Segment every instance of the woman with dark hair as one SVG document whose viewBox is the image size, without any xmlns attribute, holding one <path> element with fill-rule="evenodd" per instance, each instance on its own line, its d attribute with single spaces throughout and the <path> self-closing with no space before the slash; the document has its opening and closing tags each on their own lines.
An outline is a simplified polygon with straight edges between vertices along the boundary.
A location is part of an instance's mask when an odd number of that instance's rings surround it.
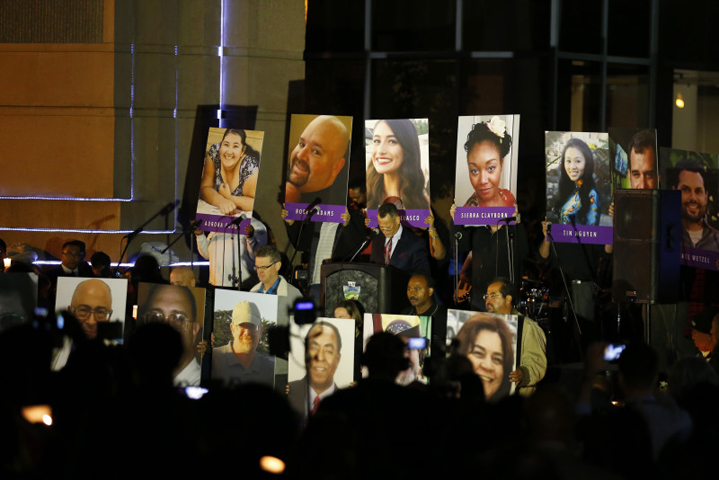
<svg viewBox="0 0 719 480">
<path fill-rule="evenodd" d="M 467 320 L 457 334 L 456 339 L 459 343 L 457 353 L 468 358 L 472 364 L 474 371 L 481 379 L 484 387 L 485 397 L 488 401 L 496 401 L 508 395 L 510 390 L 509 374 L 513 370 L 514 362 L 514 351 L 512 343 L 512 334 L 503 319 L 495 315 L 484 313 L 478 313 Z"/>
<path fill-rule="evenodd" d="M 372 160 L 367 171 L 367 207 L 374 210 L 384 203 L 385 199 L 393 197 L 399 198 L 399 202 L 393 202 L 400 209 L 429 209 L 429 199 L 425 187 L 425 179 L 421 166 L 420 146 L 417 131 L 413 123 L 407 119 L 397 119 L 393 120 L 381 120 L 374 126 L 371 151 Z"/>
<path fill-rule="evenodd" d="M 490 121 L 478 123 L 472 126 L 472 130 L 468 134 L 464 149 L 467 154 L 467 160 L 470 180 L 475 192 L 465 203 L 464 207 L 483 207 L 512 206 L 516 203 L 515 198 L 510 190 L 499 188 L 504 160 L 512 146 L 512 139 L 505 127 L 505 122 L 495 115 Z"/>
<path fill-rule="evenodd" d="M 348 319 L 352 319 L 356 321 L 356 336 L 359 336 L 362 330 L 363 326 L 364 307 L 357 301 L 353 300 L 344 300 L 336 305 L 334 311 L 334 318 Z"/>
<path fill-rule="evenodd" d="M 344 300 L 337 304 L 334 309 L 334 318 L 347 319 L 355 320 L 355 351 L 354 374 L 354 380 L 357 381 L 361 379 L 361 364 L 360 360 L 362 352 L 363 336 L 362 338 L 363 321 L 365 310 L 363 306 L 359 301 L 353 300 Z"/>
<path fill-rule="evenodd" d="M 566 144 L 562 154 L 562 162 L 560 168 L 559 196 L 555 206 L 560 223 L 565 224 L 575 223 L 582 225 L 599 225 L 599 201 L 593 176 L 594 170 L 594 161 L 592 151 L 585 142 L 577 138 L 571 138 Z"/>
<path fill-rule="evenodd" d="M 205 159 L 201 183 L 200 195 L 203 200 L 219 209 L 225 215 L 234 214 L 237 209 L 245 211 L 252 211 L 260 159 L 260 154 L 250 146 L 246 144 L 246 134 L 244 130 L 238 129 L 227 129 L 224 134 L 220 143 L 212 145 L 208 151 Z"/>
</svg>

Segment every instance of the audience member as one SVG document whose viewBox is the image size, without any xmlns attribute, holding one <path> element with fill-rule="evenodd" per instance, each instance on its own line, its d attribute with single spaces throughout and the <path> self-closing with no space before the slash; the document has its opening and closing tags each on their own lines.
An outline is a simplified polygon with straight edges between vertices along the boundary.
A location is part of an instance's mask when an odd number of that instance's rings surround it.
<svg viewBox="0 0 719 480">
<path fill-rule="evenodd" d="M 110 278 L 114 277 L 111 268 L 111 259 L 106 253 L 102 252 L 95 252 L 91 258 L 91 265 L 94 276 L 99 277 L 106 278 Z"/>
<path fill-rule="evenodd" d="M 191 268 L 182 266 L 184 267 L 177 267 L 172 270 L 170 274 L 170 282 L 172 285 L 190 287 L 196 287 L 196 280 L 193 272 Z"/>
<path fill-rule="evenodd" d="M 692 422 L 687 412 L 678 407 L 673 399 L 667 396 L 661 397 L 656 396 L 655 390 L 658 379 L 657 356 L 655 352 L 648 344 L 633 344 L 627 346 L 618 361 L 619 372 L 618 379 L 619 385 L 624 393 L 626 407 L 637 411 L 645 420 L 650 432 L 654 457 L 657 458 L 665 445 L 670 439 L 686 440 L 691 432 Z"/>
</svg>

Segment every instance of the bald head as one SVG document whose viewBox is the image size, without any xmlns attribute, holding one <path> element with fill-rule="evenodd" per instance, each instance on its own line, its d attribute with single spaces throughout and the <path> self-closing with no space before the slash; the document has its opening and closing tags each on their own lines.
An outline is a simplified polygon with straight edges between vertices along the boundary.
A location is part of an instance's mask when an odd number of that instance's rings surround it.
<svg viewBox="0 0 719 480">
<path fill-rule="evenodd" d="M 74 291 L 69 309 L 75 316 L 81 325 L 88 338 L 95 338 L 97 335 L 97 323 L 101 321 L 108 321 L 112 313 L 112 296 L 110 287 L 105 283 L 98 279 L 91 279 L 79 283 Z"/>
<path fill-rule="evenodd" d="M 325 189 L 332 185 L 336 177 L 345 165 L 345 157 L 349 144 L 349 133 L 346 127 L 336 116 L 318 116 L 309 123 L 301 135 L 296 146 L 291 153 L 290 164 L 288 172 L 288 182 L 302 192 L 313 192 Z"/>
<path fill-rule="evenodd" d="M 192 269 L 188 267 L 175 267 L 171 272 L 170 277 L 170 281 L 172 285 L 182 286 L 189 287 L 193 287 L 197 284 Z"/>
</svg>

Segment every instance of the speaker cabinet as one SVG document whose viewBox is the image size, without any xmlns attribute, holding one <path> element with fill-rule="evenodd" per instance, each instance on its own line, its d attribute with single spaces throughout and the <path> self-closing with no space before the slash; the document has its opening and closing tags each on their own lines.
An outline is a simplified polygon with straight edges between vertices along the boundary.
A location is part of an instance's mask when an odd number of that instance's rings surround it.
<svg viewBox="0 0 719 480">
<path fill-rule="evenodd" d="M 681 192 L 671 190 L 621 190 L 615 190 L 613 292 L 614 299 L 619 302 L 632 301 L 639 303 L 676 303 L 679 298 L 679 285 L 681 238 Z"/>
</svg>

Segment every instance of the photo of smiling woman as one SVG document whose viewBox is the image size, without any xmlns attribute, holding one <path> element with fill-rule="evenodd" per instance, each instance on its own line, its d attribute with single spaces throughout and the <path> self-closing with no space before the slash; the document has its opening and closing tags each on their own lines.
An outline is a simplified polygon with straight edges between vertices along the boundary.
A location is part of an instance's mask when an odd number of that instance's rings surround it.
<svg viewBox="0 0 719 480">
<path fill-rule="evenodd" d="M 510 394 L 512 385 L 509 379 L 509 374 L 515 369 L 515 338 L 503 316 L 481 313 L 476 313 L 465 321 L 457 334 L 456 338 L 459 343 L 457 353 L 468 358 L 472 364 L 474 372 L 481 378 L 484 389 L 486 401 L 496 401 Z"/>
<path fill-rule="evenodd" d="M 454 220 L 457 225 L 477 225 L 496 224 L 498 219 L 514 215 L 516 185 L 517 155 L 517 147 L 519 128 L 519 115 L 504 115 L 500 116 L 481 116 L 459 117 L 455 195 L 457 209 Z"/>
<path fill-rule="evenodd" d="M 547 210 L 547 221 L 558 224 L 553 226 L 552 235 L 555 241 L 561 242 L 578 243 L 577 238 L 581 243 L 612 244 L 612 219 L 608 212 L 612 196 L 612 184 L 609 163 L 609 139 L 607 133 L 587 132 L 546 132 Z"/>
<path fill-rule="evenodd" d="M 222 214 L 231 215 L 238 211 L 252 211 L 253 207 L 257 177 L 260 161 L 260 154 L 252 146 L 247 144 L 247 135 L 244 129 L 226 129 L 220 142 L 210 146 L 205 159 L 201 183 L 200 196 L 202 200 L 219 209 Z"/>
<path fill-rule="evenodd" d="M 428 119 L 396 119 L 394 120 L 369 120 L 365 121 L 366 133 L 367 181 L 367 216 L 370 220 L 370 228 L 377 225 L 376 210 L 387 201 L 395 204 L 404 220 L 411 226 L 426 228 L 425 220 L 429 215 L 430 198 L 429 193 Z"/>
<path fill-rule="evenodd" d="M 255 191 L 258 177 L 264 132 L 236 129 L 209 128 L 199 194 L 196 219 L 203 221 L 199 230 L 222 233 L 237 233 L 237 225 L 228 225 L 243 213 L 247 217 L 240 226 L 242 233 L 249 223 L 254 204 Z"/>
<path fill-rule="evenodd" d="M 593 176 L 594 170 L 594 158 L 591 150 L 585 142 L 577 138 L 571 138 L 564 147 L 560 168 L 559 194 L 557 198 L 555 207 L 561 223 L 571 223 L 572 217 L 576 217 L 576 223 L 582 225 L 597 225 L 599 221 L 599 200 Z"/>
</svg>

